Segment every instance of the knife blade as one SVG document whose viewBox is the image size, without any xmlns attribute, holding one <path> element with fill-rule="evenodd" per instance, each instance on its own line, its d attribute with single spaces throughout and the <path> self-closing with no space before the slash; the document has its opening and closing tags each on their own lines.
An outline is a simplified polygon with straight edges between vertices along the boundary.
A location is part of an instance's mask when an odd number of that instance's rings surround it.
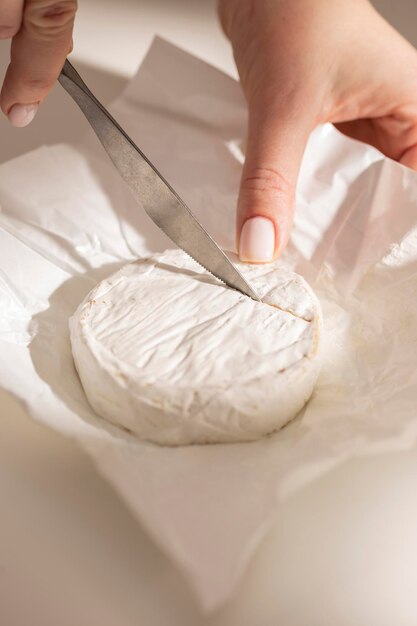
<svg viewBox="0 0 417 626">
<path fill-rule="evenodd" d="M 158 227 L 177 245 L 209 272 L 229 286 L 260 302 L 260 297 L 204 228 L 184 202 L 151 162 L 92 93 L 70 62 L 67 59 L 59 77 L 59 82 L 80 108 L 121 176 L 130 188 L 136 200 Z"/>
</svg>

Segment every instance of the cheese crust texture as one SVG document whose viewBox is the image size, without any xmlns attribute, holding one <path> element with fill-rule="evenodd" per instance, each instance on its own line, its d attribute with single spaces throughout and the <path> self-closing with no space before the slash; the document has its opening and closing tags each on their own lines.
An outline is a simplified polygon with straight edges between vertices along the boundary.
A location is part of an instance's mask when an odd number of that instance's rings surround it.
<svg viewBox="0 0 417 626">
<path fill-rule="evenodd" d="M 163 445 L 175 445 L 251 441 L 281 428 L 299 412 L 310 397 L 319 372 L 319 343 L 322 319 L 319 303 L 308 284 L 298 275 L 273 265 L 250 265 L 237 263 L 238 268 L 255 287 L 264 301 L 257 302 L 222 284 L 181 251 L 171 250 L 131 263 L 101 282 L 87 297 L 70 320 L 71 341 L 75 364 L 88 400 L 99 416 L 130 431 L 142 439 Z"/>
</svg>

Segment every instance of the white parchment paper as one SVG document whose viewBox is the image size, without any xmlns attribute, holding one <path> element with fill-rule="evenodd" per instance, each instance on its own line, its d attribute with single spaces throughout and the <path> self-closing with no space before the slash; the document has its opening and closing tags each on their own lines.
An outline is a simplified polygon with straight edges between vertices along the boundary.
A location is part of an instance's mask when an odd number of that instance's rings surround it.
<svg viewBox="0 0 417 626">
<path fill-rule="evenodd" d="M 318 291 L 326 315 L 324 365 L 315 393 L 303 414 L 281 432 L 254 443 L 167 449 L 139 442 L 97 417 L 88 405 L 72 363 L 67 320 L 84 297 L 99 280 L 135 257 L 164 249 L 172 245 L 137 206 L 92 135 L 80 146 L 59 145 L 38 150 L 0 166 L 0 384 L 24 403 L 32 416 L 68 436 L 76 437 L 143 524 L 188 578 L 207 611 L 226 601 L 234 589 L 252 553 L 279 512 L 279 503 L 292 492 L 350 456 L 411 447 L 417 439 L 417 175 L 383 157 L 375 150 L 345 138 L 328 125 L 313 133 L 304 159 L 299 186 L 296 221 L 290 246 L 282 262 L 303 274 Z M 158 38 L 133 81 L 111 111 L 188 203 L 219 243 L 231 250 L 234 246 L 234 207 L 243 157 L 246 108 L 236 81 Z"/>
</svg>

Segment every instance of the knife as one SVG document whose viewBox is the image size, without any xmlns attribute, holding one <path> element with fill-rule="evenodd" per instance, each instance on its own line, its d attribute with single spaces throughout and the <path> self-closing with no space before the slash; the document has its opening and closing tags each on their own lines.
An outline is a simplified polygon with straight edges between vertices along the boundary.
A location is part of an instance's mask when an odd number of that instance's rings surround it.
<svg viewBox="0 0 417 626">
<path fill-rule="evenodd" d="M 121 176 L 130 188 L 136 200 L 158 227 L 178 246 L 210 273 L 231 287 L 260 302 L 260 297 L 203 227 L 184 202 L 147 157 L 135 144 L 105 108 L 90 91 L 70 62 L 67 59 L 59 77 L 60 83 L 80 108 Z"/>
</svg>

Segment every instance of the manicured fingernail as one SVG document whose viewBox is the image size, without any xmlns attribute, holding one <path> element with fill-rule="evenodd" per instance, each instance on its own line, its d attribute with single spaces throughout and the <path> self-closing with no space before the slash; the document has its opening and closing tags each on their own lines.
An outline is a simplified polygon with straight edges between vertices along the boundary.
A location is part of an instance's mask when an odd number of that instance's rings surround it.
<svg viewBox="0 0 417 626">
<path fill-rule="evenodd" d="M 275 245 L 275 230 L 273 222 L 269 219 L 264 217 L 259 216 L 248 219 L 244 224 L 241 232 L 239 248 L 239 256 L 241 261 L 248 262 L 268 262 L 273 260 Z"/>
<path fill-rule="evenodd" d="M 39 107 L 39 103 L 34 103 L 30 104 L 16 104 L 11 107 L 8 114 L 8 118 L 11 124 L 16 127 L 24 127 L 28 125 L 34 118 Z"/>
</svg>

